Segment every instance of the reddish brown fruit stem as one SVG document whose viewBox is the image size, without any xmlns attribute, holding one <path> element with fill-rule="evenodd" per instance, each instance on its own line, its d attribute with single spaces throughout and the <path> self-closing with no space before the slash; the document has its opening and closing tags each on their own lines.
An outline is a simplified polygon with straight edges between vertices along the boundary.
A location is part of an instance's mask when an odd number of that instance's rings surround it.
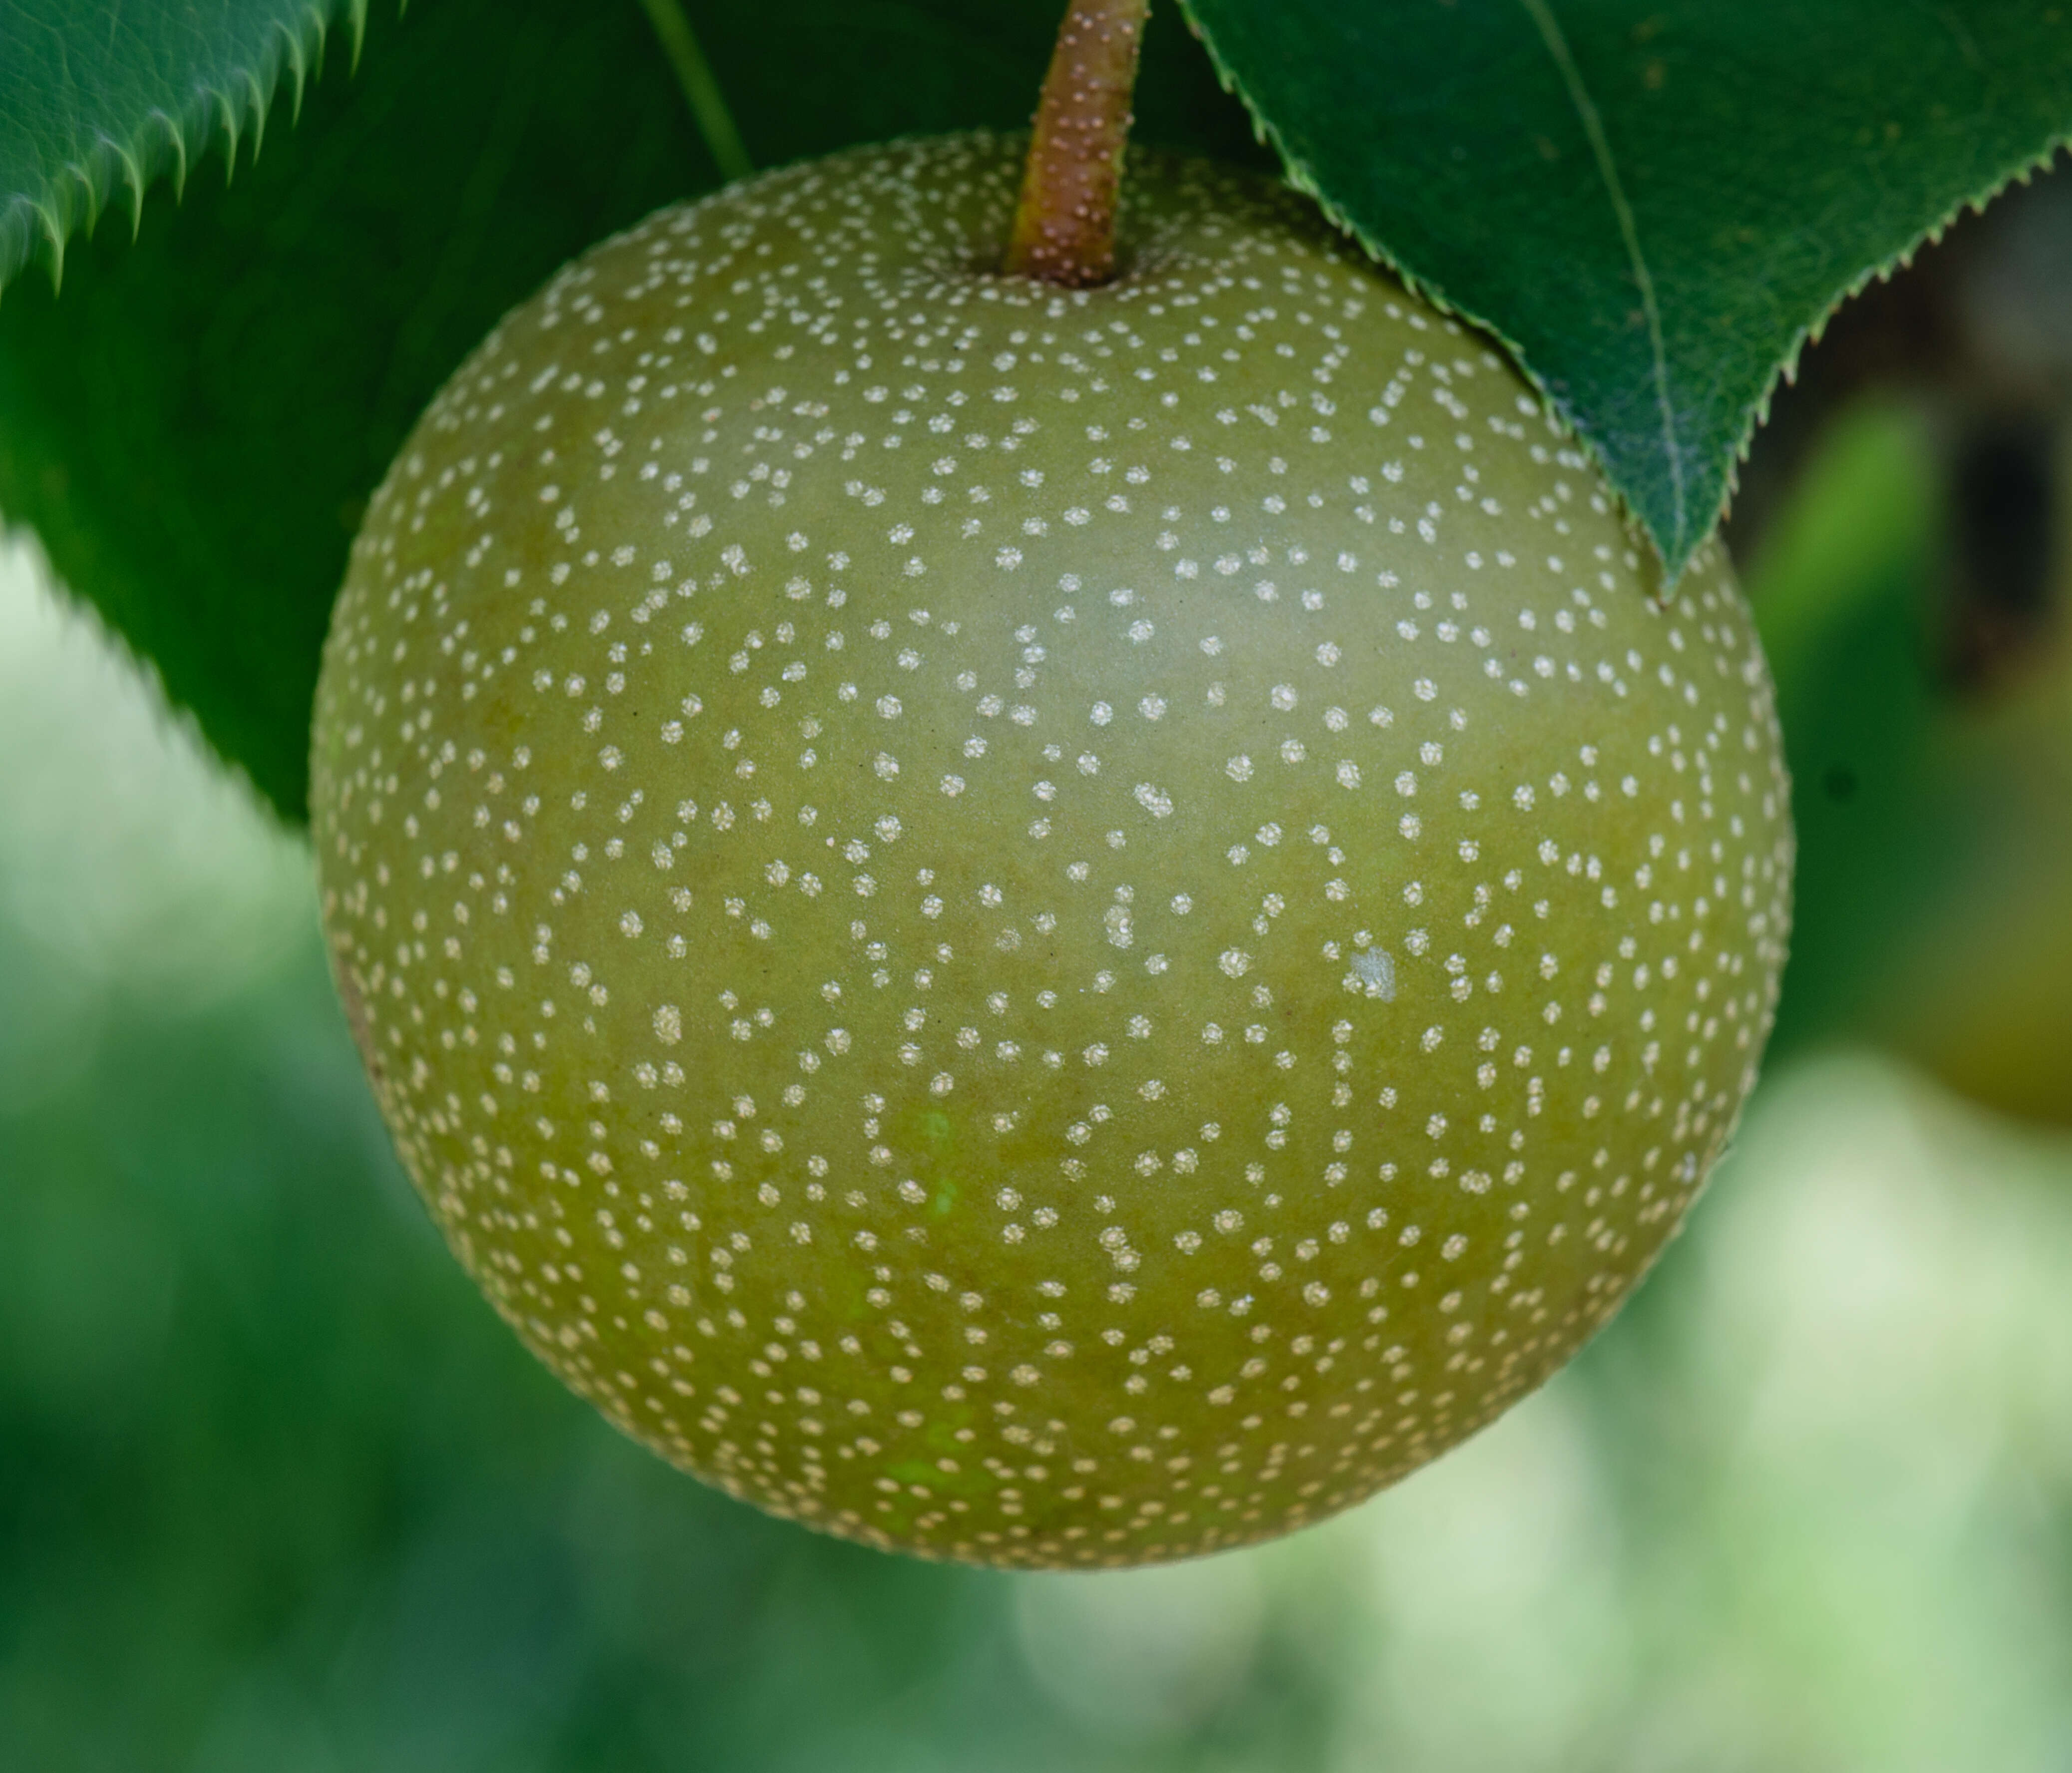
<svg viewBox="0 0 2072 1773">
<path fill-rule="evenodd" d="M 1002 269 L 1007 275 L 1031 277 L 1071 288 L 1104 283 L 1113 275 L 1116 197 L 1148 0 L 1071 0 L 1043 86 L 1012 234 Z"/>
</svg>

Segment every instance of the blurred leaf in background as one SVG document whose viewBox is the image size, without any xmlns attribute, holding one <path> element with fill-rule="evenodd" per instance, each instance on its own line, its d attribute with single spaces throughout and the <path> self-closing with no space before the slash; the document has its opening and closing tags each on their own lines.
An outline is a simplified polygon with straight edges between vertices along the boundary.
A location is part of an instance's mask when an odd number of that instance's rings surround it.
<svg viewBox="0 0 2072 1773">
<path fill-rule="evenodd" d="M 1854 1033 L 1912 1054 L 1975 1099 L 2014 1113 L 2072 1122 L 2072 656 L 2062 626 L 2037 635 L 2012 675 L 1967 693 L 1938 669 L 1934 621 L 1952 538 L 1929 412 L 1877 401 L 1850 412 L 1836 425 L 1759 564 L 1751 585 L 1779 684 L 1802 852 L 1794 949 L 1777 1038 L 1779 1054 L 1819 1034 Z M 2054 604 L 2066 603 L 2062 577 L 2052 585 Z"/>
<path fill-rule="evenodd" d="M 1941 535 L 1939 486 L 1922 414 L 1896 402 L 1873 402 L 1845 411 L 1829 429 L 1750 571 L 1748 585 L 1776 682 L 1794 783 L 1793 810 L 1800 852 L 1787 999 L 1781 1003 L 1775 1051 L 1860 1019 L 1894 931 L 1938 894 L 1963 858 L 1947 843 L 1924 841 L 1935 819 L 1961 819 L 1966 809 L 1942 804 L 1929 779 L 1938 709 L 1927 598 Z"/>
<path fill-rule="evenodd" d="M 1774 1056 L 1837 1036 L 1877 1040 L 1911 1055 L 1977 1101 L 2016 1114 L 2072 1124 L 2072 307 L 2063 298 L 2072 264 L 2072 179 L 2058 174 L 1967 220 L 1899 280 L 1840 318 L 1761 441 L 1734 540 L 1779 688 L 1800 844 L 1795 927 Z"/>
</svg>

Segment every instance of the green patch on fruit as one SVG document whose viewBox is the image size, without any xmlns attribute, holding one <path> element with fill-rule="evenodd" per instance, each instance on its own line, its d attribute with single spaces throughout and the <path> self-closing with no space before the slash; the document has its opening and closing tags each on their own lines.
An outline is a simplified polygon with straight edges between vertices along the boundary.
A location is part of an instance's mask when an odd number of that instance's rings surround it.
<svg viewBox="0 0 2072 1773">
<path fill-rule="evenodd" d="M 939 1495 L 969 1499 L 993 1494 L 1000 1486 L 992 1472 L 964 1463 L 958 1455 L 966 1454 L 966 1450 L 945 1434 L 930 1435 L 936 1447 L 936 1457 L 927 1459 L 910 1459 L 886 1467 L 886 1474 L 904 1485 L 919 1486 Z M 946 1461 L 953 1469 L 944 1469 Z"/>
</svg>

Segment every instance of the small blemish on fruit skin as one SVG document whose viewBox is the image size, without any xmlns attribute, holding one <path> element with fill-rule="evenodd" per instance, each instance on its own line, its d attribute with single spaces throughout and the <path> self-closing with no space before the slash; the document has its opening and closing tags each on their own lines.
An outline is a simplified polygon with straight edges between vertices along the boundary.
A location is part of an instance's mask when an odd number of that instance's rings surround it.
<svg viewBox="0 0 2072 1773">
<path fill-rule="evenodd" d="M 1366 995 L 1392 1003 L 1396 995 L 1396 978 L 1392 958 L 1384 950 L 1370 948 L 1356 952 L 1352 959 L 1353 967 L 1365 987 Z"/>
<path fill-rule="evenodd" d="M 1254 1541 L 1346 1506 L 1444 1451 L 1547 1376 L 1614 1309 L 1675 1225 L 1729 1133 L 1768 1028 L 1789 921 L 1786 789 L 1761 654 L 1716 551 L 1659 601 L 1588 461 L 1474 334 L 1404 295 L 1286 195 L 1211 169 L 1133 154 L 1136 274 L 1075 295 L 968 274 L 1013 203 L 1018 145 L 966 136 L 838 156 L 664 212 L 574 263 L 497 329 L 434 404 L 368 509 L 327 645 L 315 733 L 312 822 L 339 987 L 405 1165 L 477 1281 L 542 1358 L 630 1434 L 737 1496 L 857 1540 L 1017 1566 L 1136 1563 Z M 1346 918 L 1402 904 L 1416 926 L 1346 934 Z"/>
</svg>

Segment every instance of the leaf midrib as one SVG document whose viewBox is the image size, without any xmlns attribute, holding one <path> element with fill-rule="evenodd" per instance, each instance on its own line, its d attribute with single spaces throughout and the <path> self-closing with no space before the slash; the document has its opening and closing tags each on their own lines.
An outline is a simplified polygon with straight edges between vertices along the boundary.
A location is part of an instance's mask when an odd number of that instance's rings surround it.
<svg viewBox="0 0 2072 1773">
<path fill-rule="evenodd" d="M 1671 393 L 1665 340 L 1652 273 L 1640 243 L 1636 218 L 1626 197 L 1601 119 L 1582 79 L 1548 0 L 1520 0 L 1556 67 L 1592 153 L 1598 174 L 1605 190 L 1640 298 L 1649 337 L 1651 374 L 1671 482 L 1676 550 L 1684 548 L 1688 525 L 1684 463 Z"/>
</svg>

